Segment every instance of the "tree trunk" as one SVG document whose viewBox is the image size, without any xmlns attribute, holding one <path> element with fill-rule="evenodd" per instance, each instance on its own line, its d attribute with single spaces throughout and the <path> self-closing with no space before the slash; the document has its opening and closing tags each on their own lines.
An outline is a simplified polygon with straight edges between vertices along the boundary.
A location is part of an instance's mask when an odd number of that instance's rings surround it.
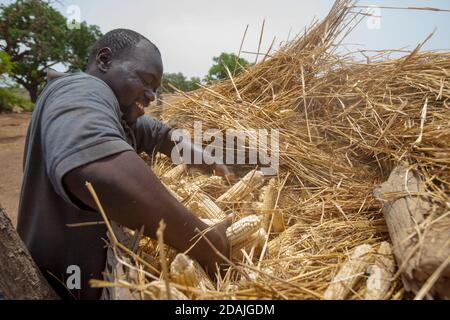
<svg viewBox="0 0 450 320">
<path fill-rule="evenodd" d="M 31 83 L 30 85 L 26 87 L 29 93 L 31 102 L 34 103 L 37 101 L 38 95 L 38 83 Z"/>
<path fill-rule="evenodd" d="M 4 209 L 0 208 L 0 297 L 9 300 L 14 300 L 18 299 L 23 300 L 54 300 L 59 298 L 47 282 L 31 257 L 27 249 L 14 228 Z"/>
<path fill-rule="evenodd" d="M 425 297 L 435 299 L 450 299 L 450 263 L 448 263 L 450 255 L 450 217 L 442 217 L 432 222 L 427 219 L 431 211 L 431 205 L 420 194 L 425 194 L 425 184 L 410 171 L 403 167 L 396 167 L 392 172 L 388 180 L 374 191 L 374 196 L 383 202 L 382 209 L 393 245 L 393 249 L 398 265 L 401 269 L 403 283 L 406 290 L 418 293 L 422 287 L 438 268 L 442 269 L 437 275 L 436 280 Z"/>
</svg>

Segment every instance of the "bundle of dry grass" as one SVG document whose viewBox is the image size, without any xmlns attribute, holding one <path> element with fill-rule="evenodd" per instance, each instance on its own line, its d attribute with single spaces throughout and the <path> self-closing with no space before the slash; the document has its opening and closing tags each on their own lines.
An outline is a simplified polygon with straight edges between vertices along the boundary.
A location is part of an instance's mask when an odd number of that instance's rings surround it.
<svg viewBox="0 0 450 320">
<path fill-rule="evenodd" d="M 450 203 L 450 80 L 450 53 L 419 53 L 420 46 L 405 57 L 392 60 L 355 61 L 352 55 L 337 54 L 339 44 L 362 17 L 352 9 L 353 1 L 338 0 L 322 22 L 313 24 L 306 33 L 273 53 L 266 53 L 263 61 L 251 67 L 238 77 L 184 95 L 185 99 L 164 108 L 163 118 L 189 130 L 195 120 L 202 121 L 203 128 L 236 129 L 260 128 L 280 130 L 280 169 L 276 181 L 278 192 L 273 210 L 265 211 L 257 205 L 259 192 L 253 192 L 246 198 L 223 209 L 235 212 L 237 218 L 250 214 L 281 214 L 287 229 L 280 233 L 273 232 L 273 218 L 269 222 L 269 237 L 262 250 L 244 252 L 224 277 L 216 282 L 213 290 L 188 289 L 172 284 L 192 299 L 322 299 L 330 286 L 348 286 L 337 295 L 343 299 L 362 299 L 373 295 L 366 267 L 344 267 L 362 255 L 354 253 L 364 244 L 364 264 L 376 264 L 379 247 L 389 238 L 379 203 L 371 196 L 375 186 L 386 179 L 393 167 L 400 162 L 421 176 L 426 185 L 425 198 L 433 205 L 426 224 L 418 226 L 419 234 L 432 221 L 449 215 Z M 226 184 L 208 183 L 208 177 L 198 178 L 184 172 L 180 184 L 198 182 L 202 191 L 215 200 L 230 187 Z M 377 295 L 386 299 L 404 298 L 404 290 L 397 271 Z M 140 283 L 128 283 L 129 287 L 139 292 L 144 290 L 153 277 L 142 277 Z M 168 160 L 162 160 L 152 165 L 159 176 L 168 171 Z M 339 274 L 347 272 L 351 281 L 339 279 Z M 157 251 L 142 246 L 141 251 L 148 251 L 157 256 Z M 137 270 L 144 270 L 142 262 L 135 260 Z"/>
</svg>

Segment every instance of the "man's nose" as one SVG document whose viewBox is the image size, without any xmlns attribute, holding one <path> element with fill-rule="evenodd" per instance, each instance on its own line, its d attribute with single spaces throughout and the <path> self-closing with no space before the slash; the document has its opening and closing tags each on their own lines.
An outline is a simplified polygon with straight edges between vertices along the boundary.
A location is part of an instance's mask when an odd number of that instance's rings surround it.
<svg viewBox="0 0 450 320">
<path fill-rule="evenodd" d="M 155 101 L 156 97 L 156 95 L 154 91 L 152 90 L 146 90 L 145 93 L 146 99 L 147 97 L 150 101 L 151 102 Z"/>
</svg>

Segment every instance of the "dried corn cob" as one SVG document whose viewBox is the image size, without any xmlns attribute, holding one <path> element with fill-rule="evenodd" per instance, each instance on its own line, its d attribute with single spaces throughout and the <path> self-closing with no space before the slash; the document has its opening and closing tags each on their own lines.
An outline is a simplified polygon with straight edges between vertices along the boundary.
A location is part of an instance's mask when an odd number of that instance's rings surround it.
<svg viewBox="0 0 450 320">
<path fill-rule="evenodd" d="M 209 289 L 210 290 L 214 288 L 214 286 L 209 278 L 205 272 L 198 263 L 190 258 L 184 254 L 178 254 L 175 259 L 172 263 L 170 267 L 170 273 L 171 279 L 175 282 L 188 287 L 197 287 L 203 290 Z"/>
<path fill-rule="evenodd" d="M 177 183 L 179 179 L 187 170 L 187 166 L 184 164 L 180 164 L 162 175 L 161 179 L 165 182 L 169 183 L 173 182 Z"/>
<path fill-rule="evenodd" d="M 262 220 L 262 216 L 253 215 L 245 217 L 238 221 L 234 223 L 229 227 L 227 228 L 226 233 L 228 239 L 231 246 L 234 246 L 244 241 L 246 242 L 250 236 L 261 228 Z"/>
<path fill-rule="evenodd" d="M 152 283 L 146 287 L 146 292 L 145 290 L 144 296 L 146 300 L 167 300 L 168 298 L 166 286 L 165 282 L 161 280 L 157 281 L 150 282 Z M 188 298 L 181 292 L 174 287 L 172 285 L 170 288 L 170 295 L 172 300 L 188 300 Z"/>
<path fill-rule="evenodd" d="M 376 260 L 376 264 L 385 269 L 390 273 L 394 273 L 395 269 L 395 259 L 394 261 L 392 246 L 387 242 L 382 242 L 377 252 Z"/>
<path fill-rule="evenodd" d="M 278 192 L 277 183 L 275 178 L 272 178 L 264 189 L 261 195 L 261 199 L 260 208 L 262 214 L 264 214 L 264 220 L 263 224 L 266 231 L 269 231 L 270 222 L 272 219 L 272 226 L 271 231 L 278 233 L 285 231 L 285 226 L 282 213 L 281 211 L 275 209 Z"/>
<path fill-rule="evenodd" d="M 374 264 L 368 267 L 371 274 L 367 280 L 367 287 L 366 292 L 364 298 L 366 300 L 380 300 L 385 298 L 391 286 L 393 274 L 395 266 L 394 258 L 392 254 L 392 249 L 389 243 L 383 242 L 377 252 L 376 260 Z"/>
<path fill-rule="evenodd" d="M 268 242 L 268 248 L 270 255 L 275 257 L 284 256 L 289 256 L 289 254 L 285 253 L 288 248 L 295 249 L 295 243 L 301 241 L 301 235 L 304 234 L 303 230 L 305 229 L 305 225 L 301 222 L 299 222 L 291 226 L 281 233 L 276 237 L 272 239 Z M 293 241 L 294 238 L 297 241 Z"/>
<path fill-rule="evenodd" d="M 273 268 L 269 266 L 270 267 L 263 267 L 260 272 L 256 271 L 249 271 L 248 273 L 248 277 L 249 277 L 251 281 L 257 281 L 260 276 L 263 275 L 274 275 L 275 273 Z M 247 280 L 244 276 L 243 279 L 240 281 L 247 281 Z"/>
<path fill-rule="evenodd" d="M 222 220 L 217 219 L 213 219 L 201 218 L 200 220 L 209 226 L 213 226 L 221 222 Z"/>
<path fill-rule="evenodd" d="M 203 218 L 211 219 L 215 219 L 224 220 L 227 216 L 211 199 L 211 198 L 200 190 L 200 188 L 195 185 L 190 185 L 182 188 L 184 193 L 189 194 L 189 199 L 186 204 L 187 208 L 199 216 Z"/>
<path fill-rule="evenodd" d="M 364 244 L 356 247 L 349 259 L 345 262 L 331 283 L 326 290 L 324 294 L 324 298 L 330 300 L 342 300 L 346 297 L 350 290 L 356 283 L 360 278 L 363 273 L 366 269 L 370 258 L 370 253 L 372 249 L 370 245 Z"/>
<path fill-rule="evenodd" d="M 191 196 L 191 200 L 187 201 L 189 206 L 189 202 L 195 202 L 196 213 L 205 218 L 212 219 L 217 219 L 222 220 L 226 218 L 227 216 L 214 202 L 209 196 L 204 193 L 196 186 L 190 186 L 188 191 Z"/>
<path fill-rule="evenodd" d="M 218 176 L 207 176 L 201 175 L 203 176 L 196 177 L 192 183 L 190 184 L 198 187 L 219 186 L 224 186 L 224 180 L 222 177 Z"/>
<path fill-rule="evenodd" d="M 262 171 L 252 170 L 238 182 L 234 185 L 226 192 L 220 196 L 217 200 L 217 202 L 227 203 L 228 202 L 236 202 L 243 199 L 247 195 L 260 186 L 264 183 Z"/>
<path fill-rule="evenodd" d="M 179 202 L 183 202 L 187 200 L 186 206 L 191 212 L 195 213 L 201 217 L 212 219 L 225 219 L 227 216 L 214 202 L 210 197 L 201 191 L 198 187 L 194 185 L 190 185 L 185 187 L 177 187 L 173 185 L 165 185 L 167 189 Z"/>
<path fill-rule="evenodd" d="M 238 243 L 232 247 L 232 253 L 231 255 L 234 260 L 240 260 L 243 254 L 242 250 L 245 250 L 246 252 L 250 252 L 253 250 L 257 255 L 261 251 L 266 241 L 267 234 L 264 228 L 260 228 L 259 230 L 249 236 L 246 241 Z"/>
</svg>

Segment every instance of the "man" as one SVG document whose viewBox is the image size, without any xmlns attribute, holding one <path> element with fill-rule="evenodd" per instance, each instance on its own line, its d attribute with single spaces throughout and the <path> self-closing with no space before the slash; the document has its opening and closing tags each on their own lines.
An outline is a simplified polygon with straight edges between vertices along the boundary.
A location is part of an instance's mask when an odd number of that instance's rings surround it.
<svg viewBox="0 0 450 320">
<path fill-rule="evenodd" d="M 163 69 L 160 53 L 156 46 L 141 35 L 131 30 L 119 29 L 107 33 L 96 42 L 90 55 L 86 72 L 60 76 L 54 74 L 38 99 L 27 134 L 24 158 L 24 176 L 19 207 L 18 231 L 39 267 L 50 283 L 63 298 L 98 299 L 102 291 L 88 287 L 88 281 L 92 278 L 101 279 L 105 265 L 106 253 L 105 245 L 106 225 L 96 224 L 80 227 L 68 227 L 67 225 L 98 221 L 102 219 L 91 196 L 85 186 L 86 180 L 92 183 L 109 218 L 131 229 L 137 229 L 144 225 L 145 234 L 154 239 L 160 220 L 164 220 L 167 226 L 164 235 L 166 243 L 182 253 L 194 244 L 199 231 L 204 230 L 208 227 L 173 198 L 150 169 L 137 154 L 144 151 L 151 155 L 159 151 L 169 156 L 175 143 L 171 139 L 171 129 L 159 122 L 144 115 L 144 108 L 155 99 L 155 92 L 160 85 Z M 224 262 L 203 238 L 190 250 L 190 255 L 200 262 L 209 272 L 215 270 L 216 264 Z M 224 224 L 207 233 L 207 237 L 218 251 L 228 257 L 229 249 Z M 81 273 L 81 288 L 68 291 L 65 287 L 69 266 L 79 266 Z M 212 167 L 203 167 L 224 176 L 233 174 L 225 166 L 218 164 Z M 188 141 L 182 141 L 193 153 L 202 152 L 201 148 L 193 145 Z"/>
</svg>

